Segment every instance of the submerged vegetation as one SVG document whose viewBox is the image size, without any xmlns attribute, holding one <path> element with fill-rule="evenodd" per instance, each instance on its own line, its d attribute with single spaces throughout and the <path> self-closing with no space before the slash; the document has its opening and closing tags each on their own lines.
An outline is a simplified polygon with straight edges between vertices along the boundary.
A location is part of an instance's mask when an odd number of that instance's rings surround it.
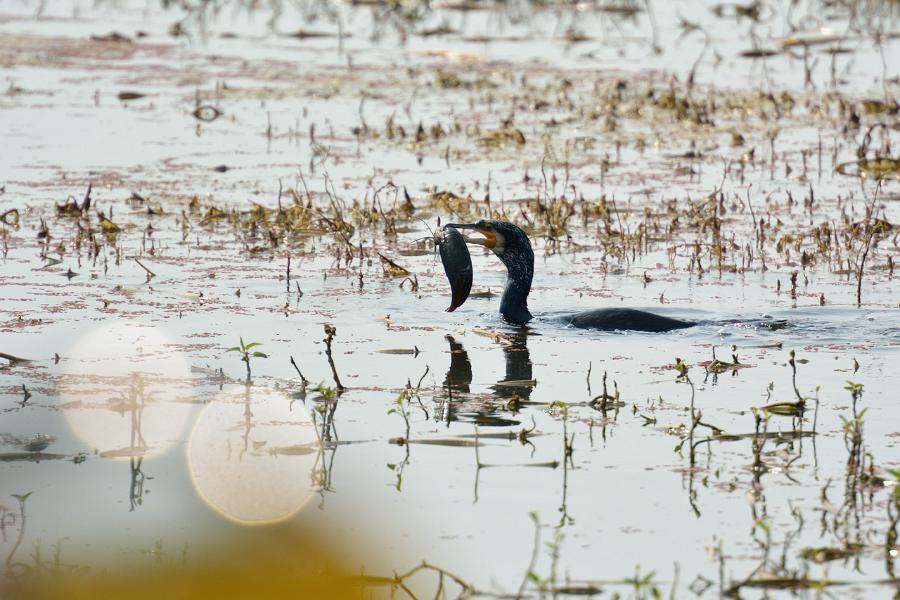
<svg viewBox="0 0 900 600">
<path fill-rule="evenodd" d="M 748 597 L 812 593 L 870 596 L 895 589 L 900 467 L 896 461 L 900 287 L 893 269 L 900 256 L 898 9 L 894 1 L 708 2 L 281 2 L 164 0 L 145 3 L 100 2 L 83 12 L 51 3 L 0 4 L 0 64 L 10 74 L 0 103 L 10 147 L 0 177 L 0 550 L 6 558 L 1 580 L 26 596 L 63 588 L 91 594 L 134 566 L 172 575 L 147 589 L 191 581 L 198 591 L 240 594 L 209 573 L 260 573 L 257 589 L 275 596 L 299 589 L 348 597 Z M 535 249 L 535 304 L 551 307 L 526 328 L 511 327 L 494 316 L 504 274 L 486 250 L 445 276 L 434 243 L 442 223 L 507 220 L 525 229 Z M 556 310 L 641 305 L 700 325 L 665 335 L 577 332 L 552 322 Z M 226 375 L 231 352 L 245 363 L 246 379 Z M 62 497 L 81 517 L 67 518 Z"/>
</svg>

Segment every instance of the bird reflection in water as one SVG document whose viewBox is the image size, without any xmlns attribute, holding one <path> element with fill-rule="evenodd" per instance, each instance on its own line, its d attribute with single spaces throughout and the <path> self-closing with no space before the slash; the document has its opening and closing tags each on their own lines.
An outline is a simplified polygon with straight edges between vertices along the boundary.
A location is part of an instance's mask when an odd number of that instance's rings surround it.
<svg viewBox="0 0 900 600">
<path fill-rule="evenodd" d="M 505 362 L 505 379 L 492 386 L 496 396 L 507 401 L 528 401 L 536 383 L 532 374 L 532 364 L 527 344 L 528 330 L 520 329 L 514 333 L 501 338 L 505 343 L 503 347 Z"/>
<path fill-rule="evenodd" d="M 453 336 L 447 335 L 446 338 L 450 345 L 451 362 L 445 378 L 444 385 L 448 392 L 448 396 L 452 396 L 453 392 L 469 393 L 470 389 L 470 385 L 473 377 L 472 368 L 467 352 L 461 343 L 456 342 Z"/>
<path fill-rule="evenodd" d="M 453 336 L 447 334 L 446 338 L 449 344 L 451 361 L 444 381 L 440 390 L 436 395 L 435 400 L 439 408 L 435 413 L 435 419 L 444 422 L 448 426 L 451 421 L 458 420 L 454 403 L 455 395 L 460 394 L 467 395 L 470 391 L 470 385 L 473 377 L 471 364 L 467 352 L 461 343 L 456 342 Z"/>
<path fill-rule="evenodd" d="M 476 401 L 469 395 L 473 376 L 472 365 L 465 347 L 450 335 L 446 336 L 450 350 L 450 364 L 442 386 L 436 397 L 440 407 L 435 418 L 449 425 L 451 421 L 473 422 L 478 425 L 499 427 L 520 425 L 520 421 L 499 414 L 491 404 Z M 519 402 L 528 400 L 536 382 L 532 377 L 532 364 L 527 346 L 528 330 L 519 330 L 514 333 L 498 335 L 498 340 L 502 343 L 505 362 L 505 378 L 490 387 L 495 398 L 503 401 L 504 406 L 518 406 Z"/>
</svg>

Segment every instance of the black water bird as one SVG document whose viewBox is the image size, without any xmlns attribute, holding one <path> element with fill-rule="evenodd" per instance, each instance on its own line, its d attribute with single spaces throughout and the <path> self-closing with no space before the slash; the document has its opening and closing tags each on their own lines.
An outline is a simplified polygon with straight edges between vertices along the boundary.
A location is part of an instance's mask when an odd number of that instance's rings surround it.
<svg viewBox="0 0 900 600">
<path fill-rule="evenodd" d="M 526 304 L 534 273 L 534 254 L 528 237 L 522 229 L 512 223 L 496 220 L 481 220 L 470 224 L 446 224 L 451 228 L 473 230 L 481 234 L 482 238 L 466 238 L 467 242 L 489 248 L 507 267 L 507 282 L 501 299 L 500 312 L 505 321 L 518 325 L 525 325 L 533 318 Z M 564 322 L 578 328 L 605 330 L 627 330 L 653 332 L 661 332 L 690 327 L 697 323 L 667 317 L 644 311 L 626 308 L 603 308 L 561 316 Z"/>
</svg>

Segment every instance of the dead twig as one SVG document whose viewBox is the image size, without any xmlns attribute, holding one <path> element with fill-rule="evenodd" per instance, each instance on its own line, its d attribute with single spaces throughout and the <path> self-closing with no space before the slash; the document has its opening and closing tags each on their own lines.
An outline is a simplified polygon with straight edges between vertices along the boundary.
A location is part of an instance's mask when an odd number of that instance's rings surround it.
<svg viewBox="0 0 900 600">
<path fill-rule="evenodd" d="M 300 377 L 301 378 L 301 382 L 304 386 L 309 383 L 309 380 L 303 375 L 293 357 L 294 356 L 290 356 L 290 362 Z"/>
<path fill-rule="evenodd" d="M 148 280 L 157 275 L 143 264 L 139 259 L 135 257 L 133 259 L 147 274 L 147 278 Z"/>
<path fill-rule="evenodd" d="M 338 393 L 342 392 L 346 389 L 340 381 L 332 356 L 332 341 L 336 333 L 336 328 L 332 325 L 326 322 L 324 329 L 326 337 L 323 341 L 326 343 L 326 354 L 336 387 Z"/>
</svg>

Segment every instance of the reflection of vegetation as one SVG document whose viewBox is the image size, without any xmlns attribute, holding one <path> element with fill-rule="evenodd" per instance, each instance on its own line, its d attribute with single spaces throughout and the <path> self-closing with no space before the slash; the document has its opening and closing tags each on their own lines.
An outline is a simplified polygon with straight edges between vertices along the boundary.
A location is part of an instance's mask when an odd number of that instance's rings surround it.
<svg viewBox="0 0 900 600">
<path fill-rule="evenodd" d="M 130 459 L 131 480 L 129 492 L 130 510 L 132 511 L 143 504 L 144 486 L 146 477 L 142 470 L 143 457 L 136 457 L 132 456 Z"/>
<path fill-rule="evenodd" d="M 575 519 L 568 513 L 568 497 L 569 475 L 570 469 L 574 470 L 575 466 L 573 457 L 574 453 L 574 441 L 575 433 L 569 435 L 568 430 L 568 422 L 569 414 L 568 407 L 563 403 L 558 403 L 562 419 L 563 428 L 562 433 L 562 458 L 561 462 L 563 466 L 561 503 L 559 508 L 560 518 L 557 528 L 574 525 Z"/>
<path fill-rule="evenodd" d="M 869 549 L 877 549 L 871 544 L 875 531 L 867 530 L 865 514 L 871 507 L 874 492 L 893 483 L 877 475 L 873 457 L 865 451 L 863 431 L 865 409 L 857 412 L 857 402 L 862 398 L 863 385 L 849 381 L 846 387 L 852 397 L 851 418 L 843 418 L 844 441 L 848 456 L 845 473 L 845 491 L 843 503 L 837 508 L 830 503 L 827 492 L 832 480 L 826 483 L 821 492 L 821 528 L 820 537 L 833 536 L 836 545 L 803 548 L 796 554 L 802 563 L 795 567 L 790 566 L 789 554 L 795 541 L 800 538 L 806 523 L 800 506 L 788 505 L 796 526 L 793 531 L 788 531 L 779 545 L 773 538 L 773 521 L 766 503 L 761 477 L 770 471 L 761 457 L 766 437 L 754 441 L 754 454 L 751 514 L 753 521 L 753 538 L 760 550 L 760 564 L 744 578 L 734 583 L 725 591 L 726 595 L 738 597 L 743 588 L 798 590 L 813 589 L 823 590 L 827 587 L 862 583 L 829 579 L 827 570 L 819 578 L 810 572 L 813 565 L 826 565 L 838 561 L 851 561 L 854 571 L 862 574 L 861 556 Z M 897 528 L 898 518 L 893 514 L 900 494 L 895 490 L 887 504 L 888 525 L 885 545 L 887 580 L 868 582 L 874 584 L 898 584 L 893 569 L 893 557 L 896 553 Z M 775 555 L 775 548 L 780 545 L 783 549 L 780 556 Z M 795 376 L 794 355 L 792 351 L 791 362 Z M 794 463 L 799 455 L 787 463 Z M 757 413 L 757 424 L 762 419 Z"/>
<path fill-rule="evenodd" d="M 493 590 L 483 590 L 461 577 L 441 567 L 425 561 L 408 571 L 388 577 L 375 575 L 364 575 L 348 579 L 362 588 L 390 587 L 393 592 L 400 590 L 406 597 L 414 599 L 421 597 L 450 597 L 463 598 L 480 597 L 491 598 L 574 597 L 592 597 L 602 593 L 606 587 L 623 588 L 632 592 L 630 597 L 640 600 L 663 597 L 654 571 L 642 575 L 640 565 L 636 566 L 634 575 L 615 579 L 576 580 L 568 576 L 562 578 L 559 574 L 564 536 L 558 528 L 554 528 L 551 540 L 543 543 L 543 532 L 545 528 L 536 512 L 531 512 L 529 516 L 534 528 L 534 534 L 529 561 L 522 577 L 522 582 L 515 593 Z M 424 573 L 437 575 L 437 583 L 425 583 L 421 577 Z M 547 563 L 545 575 L 541 564 L 542 553 Z M 613 597 L 617 599 L 621 595 L 616 592 Z M 419 590 L 427 590 L 420 594 Z"/>
<path fill-rule="evenodd" d="M 147 444 L 143 436 L 142 426 L 144 411 L 149 398 L 146 393 L 144 380 L 139 374 L 133 374 L 129 386 L 129 394 L 126 405 L 129 410 L 131 421 L 130 439 L 128 452 L 130 467 L 130 479 L 129 494 L 130 512 L 143 504 L 145 476 L 142 469 L 143 458 L 142 454 L 147 450 Z"/>
<path fill-rule="evenodd" d="M 338 404 L 338 394 L 336 390 L 319 385 L 317 390 L 319 395 L 311 412 L 314 428 L 318 441 L 318 453 L 311 474 L 311 489 L 317 491 L 320 496 L 319 508 L 324 510 L 326 493 L 333 491 L 331 482 L 336 454 L 340 443 L 338 436 L 334 418 Z"/>
<path fill-rule="evenodd" d="M 23 567 L 23 563 L 14 563 L 13 559 L 22 542 L 25 534 L 26 524 L 26 520 L 25 505 L 32 492 L 22 494 L 13 494 L 12 496 L 18 503 L 18 514 L 9 514 L 8 510 L 4 508 L 0 522 L 0 531 L 2 531 L 4 542 L 6 539 L 6 530 L 7 524 L 10 524 L 18 529 L 16 540 L 7 556 L 5 563 L 8 573 L 14 570 Z"/>
<path fill-rule="evenodd" d="M 404 467 L 409 463 L 410 457 L 410 420 L 409 422 L 410 413 L 408 408 L 409 400 L 408 392 L 404 391 L 395 398 L 392 408 L 388 409 L 388 414 L 398 414 L 403 418 L 405 425 L 405 433 L 403 437 L 396 437 L 389 440 L 393 443 L 402 446 L 405 451 L 404 459 L 399 463 L 389 463 L 387 467 L 396 474 L 395 488 L 398 492 L 402 490 L 402 476 Z"/>
</svg>

